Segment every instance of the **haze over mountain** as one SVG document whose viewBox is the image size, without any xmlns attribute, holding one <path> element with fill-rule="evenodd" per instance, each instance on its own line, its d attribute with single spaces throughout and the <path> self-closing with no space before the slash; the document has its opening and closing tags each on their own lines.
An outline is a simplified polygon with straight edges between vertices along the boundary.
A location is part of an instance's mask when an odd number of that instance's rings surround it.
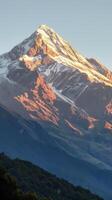
<svg viewBox="0 0 112 200">
<path fill-rule="evenodd" d="M 54 173 L 59 176 L 63 177 L 71 182 L 88 188 L 93 192 L 95 192 L 108 200 L 111 200 L 112 194 L 111 188 L 112 186 L 112 160 L 111 156 L 112 152 L 112 72 L 99 62 L 93 58 L 86 58 L 75 50 L 61 37 L 53 30 L 46 25 L 42 25 L 28 38 L 20 44 L 16 46 L 9 52 L 0 56 L 0 102 L 1 106 L 0 119 L 0 126 L 1 130 L 0 137 L 0 150 L 5 152 L 12 156 L 18 156 L 21 158 L 27 159 Z"/>
</svg>

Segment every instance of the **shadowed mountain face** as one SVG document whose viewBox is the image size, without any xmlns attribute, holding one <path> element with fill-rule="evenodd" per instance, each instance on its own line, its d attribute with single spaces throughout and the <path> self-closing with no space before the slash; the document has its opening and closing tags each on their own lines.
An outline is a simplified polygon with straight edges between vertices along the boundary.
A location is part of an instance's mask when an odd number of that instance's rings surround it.
<svg viewBox="0 0 112 200">
<path fill-rule="evenodd" d="M 103 64 L 94 59 L 88 59 L 84 57 L 71 47 L 69 43 L 67 42 L 51 29 L 44 24 L 27 39 L 15 47 L 9 52 L 0 56 L 0 89 L 1 119 L 4 123 L 0 123 L 0 145 L 0 150 L 8 153 L 13 156 L 19 156 L 22 158 L 27 159 L 60 176 L 65 178 L 73 183 L 81 185 L 91 189 L 92 191 L 102 195 L 107 199 L 111 199 L 112 193 L 111 191 L 112 183 L 110 178 L 112 174 L 112 101 L 112 72 L 107 69 Z"/>
</svg>

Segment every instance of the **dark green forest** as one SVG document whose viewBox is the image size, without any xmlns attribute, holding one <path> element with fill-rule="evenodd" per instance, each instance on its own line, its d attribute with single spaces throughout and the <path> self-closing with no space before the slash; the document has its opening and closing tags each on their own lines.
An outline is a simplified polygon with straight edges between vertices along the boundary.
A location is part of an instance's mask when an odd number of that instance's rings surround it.
<svg viewBox="0 0 112 200">
<path fill-rule="evenodd" d="M 36 166 L 29 162 L 18 159 L 14 159 L 14 160 L 11 159 L 3 153 L 1 153 L 0 156 L 0 200 L 101 200 L 103 199 L 93 194 L 88 190 L 84 189 L 81 187 L 76 187 L 66 181 L 62 179 L 57 178 L 56 176 L 52 175 L 39 167 Z"/>
</svg>

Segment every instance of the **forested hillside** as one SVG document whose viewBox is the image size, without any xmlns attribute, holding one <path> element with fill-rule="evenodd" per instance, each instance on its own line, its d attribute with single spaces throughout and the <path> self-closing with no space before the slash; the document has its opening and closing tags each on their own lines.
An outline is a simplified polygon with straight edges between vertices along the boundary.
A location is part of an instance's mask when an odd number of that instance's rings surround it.
<svg viewBox="0 0 112 200">
<path fill-rule="evenodd" d="M 36 166 L 29 162 L 18 159 L 13 160 L 6 156 L 5 154 L 1 153 L 0 156 L 0 194 L 2 198 L 0 198 L 2 200 L 101 200 L 103 199 L 99 197 L 91 193 L 91 192 L 80 187 L 76 187 L 64 180 L 60 179 L 53 175 Z"/>
</svg>

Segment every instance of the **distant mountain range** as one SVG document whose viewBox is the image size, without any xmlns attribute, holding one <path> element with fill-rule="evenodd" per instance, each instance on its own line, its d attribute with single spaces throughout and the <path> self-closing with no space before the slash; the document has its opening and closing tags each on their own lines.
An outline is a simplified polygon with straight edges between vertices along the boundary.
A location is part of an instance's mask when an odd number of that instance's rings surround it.
<svg viewBox="0 0 112 200">
<path fill-rule="evenodd" d="M 28 38 L 14 48 L 9 52 L 0 56 L 0 130 L 0 150 L 13 157 L 18 157 L 29 160 L 52 173 L 67 180 L 76 185 L 80 185 L 103 197 L 107 200 L 111 200 L 112 194 L 112 121 L 112 72 L 105 66 L 94 58 L 87 58 L 83 56 L 71 47 L 72 46 L 50 28 L 46 25 L 42 25 Z"/>
</svg>

